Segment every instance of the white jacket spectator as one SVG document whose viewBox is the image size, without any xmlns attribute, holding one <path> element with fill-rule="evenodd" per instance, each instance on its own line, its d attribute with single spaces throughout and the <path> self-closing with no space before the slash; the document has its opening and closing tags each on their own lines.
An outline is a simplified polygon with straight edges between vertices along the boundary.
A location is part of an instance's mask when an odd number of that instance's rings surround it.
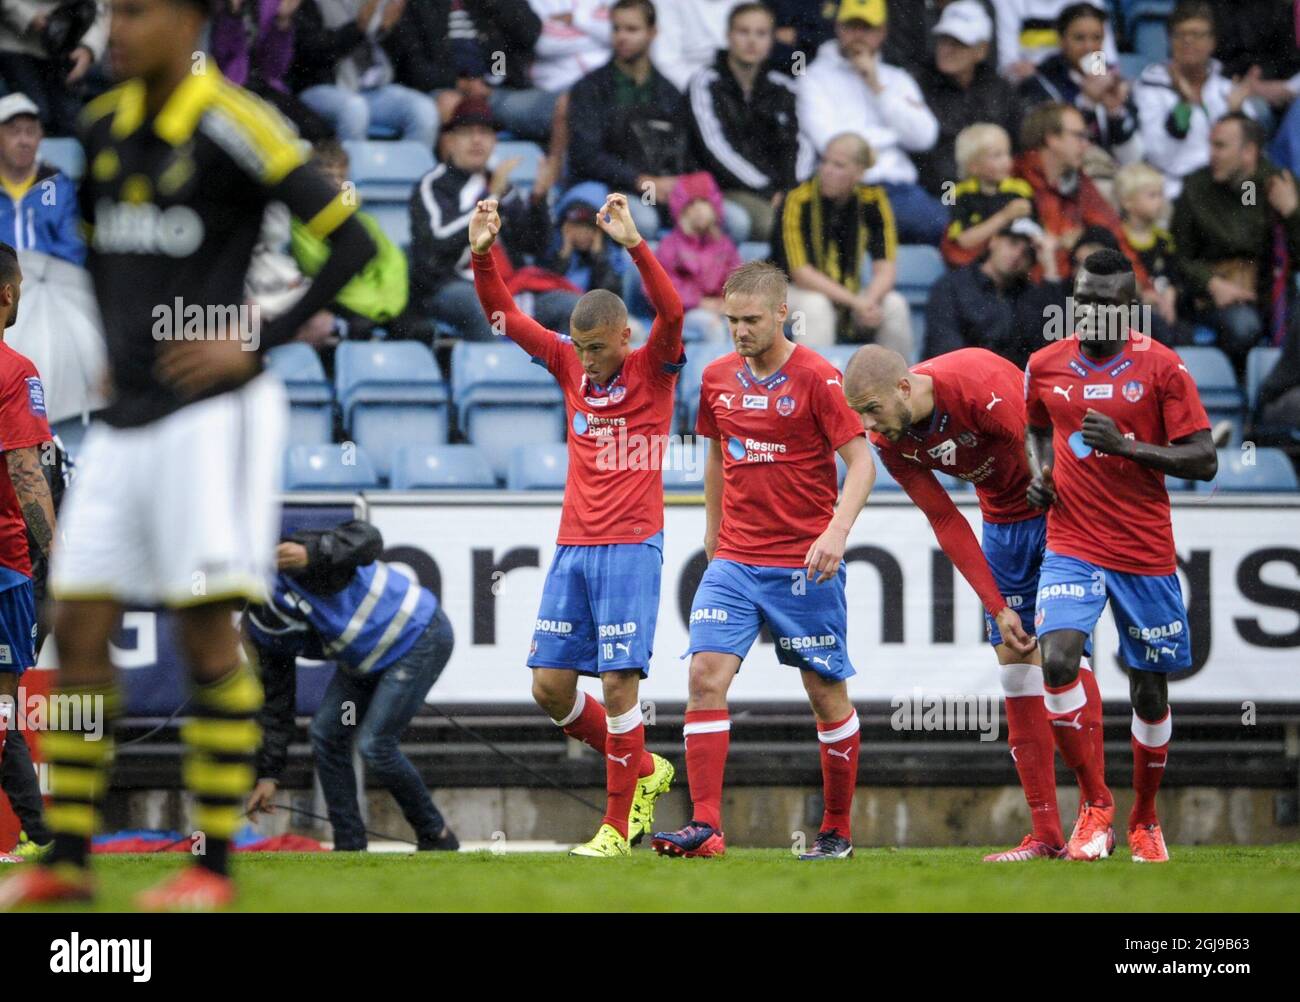
<svg viewBox="0 0 1300 1002">
<path fill-rule="evenodd" d="M 1032 72 L 1031 67 L 1059 50 L 1059 41 L 1056 30 L 1057 18 L 1064 9 L 1081 0 L 991 0 L 995 15 L 998 64 L 999 71 L 1017 80 L 1023 79 Z M 1118 64 L 1118 51 L 1111 26 L 1107 17 L 1103 47 L 1108 62 Z M 1107 6 L 1103 0 L 1099 0 L 1093 5 L 1106 12 Z"/>
<path fill-rule="evenodd" d="M 608 62 L 612 51 L 611 42 L 610 0 L 529 0 L 530 6 L 542 21 L 542 30 L 534 50 L 534 57 L 530 72 L 531 83 L 536 87 L 553 93 L 568 91 L 579 79 Z"/>
<path fill-rule="evenodd" d="M 657 16 L 657 34 L 651 49 L 652 64 L 680 91 L 685 93 L 691 76 L 698 70 L 713 63 L 717 50 L 727 47 L 727 23 L 731 11 L 741 0 L 663 0 L 655 4 Z"/>
<path fill-rule="evenodd" d="M 797 114 L 801 129 L 820 155 L 834 136 L 848 131 L 865 137 L 875 156 L 875 165 L 862 177 L 865 183 L 915 184 L 919 175 L 908 153 L 926 151 L 936 143 L 940 129 L 915 80 L 901 68 L 882 63 L 877 68 L 882 91 L 876 96 L 870 92 L 857 69 L 842 55 L 838 44 L 824 44 L 804 75 L 797 79 Z"/>
<path fill-rule="evenodd" d="M 1181 192 L 1183 178 L 1209 163 L 1209 136 L 1213 123 L 1230 111 L 1230 96 L 1233 89 L 1233 82 L 1222 74 L 1221 63 L 1212 59 L 1201 87 L 1199 103 L 1187 102 L 1178 90 L 1165 63 L 1150 64 L 1141 73 L 1135 86 L 1135 95 L 1146 160 L 1161 172 L 1165 179 L 1164 190 L 1171 203 Z M 1254 106 L 1246 102 L 1240 109 L 1253 116 Z"/>
</svg>

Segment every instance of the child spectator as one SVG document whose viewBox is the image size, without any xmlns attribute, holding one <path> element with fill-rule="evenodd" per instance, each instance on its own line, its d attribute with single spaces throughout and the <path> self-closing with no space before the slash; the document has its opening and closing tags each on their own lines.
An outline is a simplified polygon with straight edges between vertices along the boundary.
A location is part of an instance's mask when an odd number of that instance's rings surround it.
<svg viewBox="0 0 1300 1002">
<path fill-rule="evenodd" d="M 698 172 L 680 178 L 669 199 L 669 207 L 675 224 L 674 228 L 660 243 L 657 256 L 672 280 L 686 310 L 685 327 L 696 331 L 699 340 L 721 340 L 726 335 L 727 327 L 723 315 L 722 289 L 727 276 L 742 264 L 737 246 L 722 232 L 722 196 L 710 173 Z"/>
<path fill-rule="evenodd" d="M 563 277 L 583 292 L 602 289 L 621 295 L 623 269 L 615 262 L 626 259 L 624 255 L 614 256 L 604 238 L 604 234 L 596 224 L 597 207 L 579 195 L 570 193 L 563 198 L 557 207 L 559 222 L 559 244 L 542 263 L 546 269 Z"/>
<path fill-rule="evenodd" d="M 1002 126 L 986 123 L 978 123 L 962 130 L 955 140 L 955 159 L 963 180 L 953 188 L 952 220 L 940 248 L 946 263 L 953 268 L 964 266 L 980 258 L 985 252 L 992 236 L 1002 231 L 1017 218 L 1034 217 L 1033 192 L 1027 181 L 1011 176 L 1012 160 L 1010 138 Z"/>
<path fill-rule="evenodd" d="M 1121 169 L 1115 177 L 1115 193 L 1119 208 L 1125 237 L 1150 274 L 1158 299 L 1155 307 L 1166 323 L 1176 323 L 1178 284 L 1172 235 L 1159 223 L 1168 217 L 1168 204 L 1164 194 L 1164 178 L 1161 172 L 1145 163 L 1132 163 Z"/>
</svg>

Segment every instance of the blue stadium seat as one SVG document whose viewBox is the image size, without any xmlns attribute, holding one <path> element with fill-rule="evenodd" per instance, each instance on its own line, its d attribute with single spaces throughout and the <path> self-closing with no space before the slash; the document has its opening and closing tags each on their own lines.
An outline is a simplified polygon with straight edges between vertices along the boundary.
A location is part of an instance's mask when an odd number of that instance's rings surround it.
<svg viewBox="0 0 1300 1002">
<path fill-rule="evenodd" d="M 1272 370 L 1281 354 L 1279 347 L 1261 345 L 1251 349 L 1247 357 L 1245 376 L 1247 407 L 1252 413 L 1257 406 L 1260 387 Z"/>
<path fill-rule="evenodd" d="M 747 241 L 740 244 L 738 248 L 742 261 L 747 262 L 768 259 L 771 248 L 770 243 L 759 241 Z"/>
<path fill-rule="evenodd" d="M 508 490 L 564 490 L 568 465 L 567 446 L 562 443 L 540 444 L 518 445 L 510 454 L 506 481 Z"/>
<path fill-rule="evenodd" d="M 665 490 L 671 492 L 702 493 L 704 488 L 704 470 L 709 448 L 709 440 L 697 437 L 689 437 L 684 441 L 672 440 L 663 460 L 662 473 Z"/>
<path fill-rule="evenodd" d="M 1226 419 L 1233 421 L 1235 433 L 1239 441 L 1244 399 L 1231 362 L 1220 349 L 1208 346 L 1179 347 L 1177 351 L 1198 389 L 1201 400 L 1212 423 Z"/>
<path fill-rule="evenodd" d="M 423 175 L 434 167 L 434 159 L 431 151 L 420 142 L 404 141 L 351 141 L 344 143 L 350 160 L 350 175 L 364 203 L 407 203 L 415 185 Z"/>
<path fill-rule="evenodd" d="M 483 454 L 474 445 L 403 445 L 395 450 L 390 481 L 392 488 L 404 490 L 423 489 L 491 489 L 497 486 L 496 478 Z"/>
<path fill-rule="evenodd" d="M 946 266 L 937 248 L 926 245 L 905 245 L 898 245 L 896 258 L 897 270 L 896 288 L 913 307 L 924 307 L 928 298 L 930 287 L 947 272 Z"/>
<path fill-rule="evenodd" d="M 49 163 L 57 168 L 74 181 L 79 181 L 84 170 L 84 153 L 79 141 L 72 137 L 48 137 L 42 140 L 38 152 L 38 159 Z"/>
<path fill-rule="evenodd" d="M 1221 449 L 1218 453 L 1218 474 L 1213 482 L 1195 482 L 1195 490 L 1199 493 L 1211 493 L 1215 491 L 1240 492 L 1291 492 L 1300 490 L 1296 472 L 1285 452 L 1272 448 L 1256 448 L 1249 451 L 1238 449 Z"/>
<path fill-rule="evenodd" d="M 1119 63 L 1121 72 L 1125 79 L 1131 82 L 1135 81 L 1151 60 L 1141 53 L 1120 52 L 1119 57 Z"/>
<path fill-rule="evenodd" d="M 408 204 L 381 204 L 366 205 L 364 211 L 373 217 L 387 237 L 396 245 L 404 251 L 409 250 L 411 240 L 410 225 L 410 212 Z"/>
<path fill-rule="evenodd" d="M 369 452 L 380 477 L 387 479 L 392 468 L 394 449 L 403 444 L 437 445 L 447 442 L 449 423 L 449 393 L 430 349 L 415 341 L 374 341 L 370 342 L 343 342 L 337 349 L 335 360 L 337 394 L 345 427 L 352 438 Z"/>
<path fill-rule="evenodd" d="M 292 445 L 286 450 L 285 465 L 285 487 L 289 491 L 360 489 L 379 487 L 379 479 L 373 464 L 364 449 L 354 444 L 317 444 L 313 445 Z"/>
<path fill-rule="evenodd" d="M 677 388 L 677 408 L 679 419 L 685 434 L 693 434 L 695 429 L 695 421 L 698 410 L 701 379 L 704 368 L 716 359 L 734 351 L 732 344 L 709 342 L 699 342 L 691 345 L 687 353 L 687 361 L 679 377 Z"/>
<path fill-rule="evenodd" d="M 505 477 L 513 450 L 518 446 L 560 443 L 566 433 L 562 393 L 549 372 L 541 366 L 531 362 L 526 353 L 512 342 L 502 340 L 486 343 L 458 342 L 452 351 L 452 392 L 461 430 L 471 442 L 482 449 L 497 477 Z"/>
<path fill-rule="evenodd" d="M 524 187 L 530 187 L 536 179 L 539 163 L 545 156 L 545 151 L 534 142 L 515 140 L 498 142 L 490 164 L 490 170 L 508 159 L 519 158 L 520 162 L 510 173 L 509 178 L 512 184 Z"/>
<path fill-rule="evenodd" d="M 272 349 L 266 355 L 267 368 L 279 377 L 285 386 L 290 406 L 289 442 L 296 444 L 326 443 L 332 441 L 333 423 L 333 393 L 317 353 L 311 346 L 300 342 L 291 342 Z"/>
</svg>

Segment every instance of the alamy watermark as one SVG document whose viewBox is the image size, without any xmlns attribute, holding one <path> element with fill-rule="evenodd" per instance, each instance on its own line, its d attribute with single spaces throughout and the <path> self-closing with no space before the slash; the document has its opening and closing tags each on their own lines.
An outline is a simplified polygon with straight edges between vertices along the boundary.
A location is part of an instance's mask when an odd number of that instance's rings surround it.
<svg viewBox="0 0 1300 1002">
<path fill-rule="evenodd" d="M 894 696 L 891 700 L 890 726 L 895 731 L 975 731 L 979 733 L 979 740 L 985 742 L 997 740 L 1000 729 L 1000 696 L 982 695 L 928 694 L 915 687 L 910 694 Z"/>
<path fill-rule="evenodd" d="M 153 321 L 152 336 L 155 341 L 183 341 L 238 340 L 245 351 L 257 351 L 260 345 L 261 311 L 258 304 L 207 304 L 187 303 L 180 297 L 176 297 L 171 304 L 156 304 L 151 313 Z"/>
</svg>

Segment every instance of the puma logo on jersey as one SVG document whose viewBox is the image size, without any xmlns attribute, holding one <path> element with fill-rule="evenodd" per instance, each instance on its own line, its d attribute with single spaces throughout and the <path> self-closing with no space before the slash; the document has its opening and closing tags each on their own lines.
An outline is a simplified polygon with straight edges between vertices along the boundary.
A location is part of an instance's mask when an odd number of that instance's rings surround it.
<svg viewBox="0 0 1300 1002">
<path fill-rule="evenodd" d="M 903 457 L 911 460 L 919 464 L 921 463 L 919 456 L 919 447 L 910 454 L 906 453 L 902 453 Z"/>
<path fill-rule="evenodd" d="M 991 391 L 992 400 L 986 405 L 986 410 L 991 410 L 997 403 L 1002 402 L 1003 398 L 998 397 L 995 393 Z"/>
<path fill-rule="evenodd" d="M 727 393 L 723 394 L 721 393 L 716 396 L 718 400 L 729 409 L 733 408 L 734 393 Z"/>
<path fill-rule="evenodd" d="M 1070 393 L 1074 385 L 1072 384 L 1064 388 L 1058 385 L 1053 385 L 1053 392 L 1064 396 L 1069 403 L 1070 399 Z"/>
<path fill-rule="evenodd" d="M 843 384 L 839 378 L 827 378 L 826 381 L 827 385 L 838 385 L 842 387 Z"/>
<path fill-rule="evenodd" d="M 615 642 L 615 648 L 623 650 L 630 657 L 630 644 L 623 642 Z"/>
<path fill-rule="evenodd" d="M 846 761 L 850 761 L 850 753 L 851 749 L 838 750 L 831 748 L 828 751 L 828 755 L 842 758 Z"/>
<path fill-rule="evenodd" d="M 607 753 L 607 757 L 608 759 L 617 763 L 625 768 L 628 766 L 628 762 L 632 754 L 630 751 L 629 753 L 621 757 Z"/>
<path fill-rule="evenodd" d="M 830 657 L 829 655 L 825 657 L 812 656 L 810 659 L 814 664 L 819 664 L 827 670 L 831 670 Z"/>
</svg>

